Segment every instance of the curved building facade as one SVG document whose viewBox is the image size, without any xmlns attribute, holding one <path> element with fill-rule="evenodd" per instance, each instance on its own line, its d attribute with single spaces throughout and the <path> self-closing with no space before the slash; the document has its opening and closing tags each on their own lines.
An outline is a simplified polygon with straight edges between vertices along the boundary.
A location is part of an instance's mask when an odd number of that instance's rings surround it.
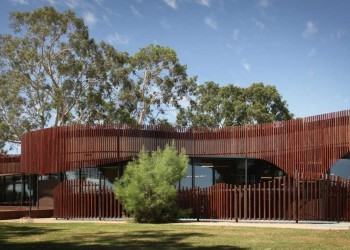
<svg viewBox="0 0 350 250">
<path fill-rule="evenodd" d="M 53 207 L 53 188 L 63 180 L 84 180 L 94 185 L 103 181 L 103 185 L 111 188 L 114 180 L 122 175 L 123 168 L 129 160 L 136 156 L 143 147 L 148 151 L 153 151 L 173 142 L 178 150 L 185 149 L 191 160 L 191 165 L 186 176 L 178 184 L 179 188 L 209 187 L 218 183 L 224 183 L 232 185 L 253 185 L 273 179 L 279 182 L 284 177 L 310 180 L 328 172 L 339 159 L 350 159 L 350 110 L 338 112 L 286 121 L 242 126 L 200 129 L 144 125 L 140 126 L 116 125 L 78 125 L 50 128 L 29 132 L 22 137 L 21 156 L 0 156 L 0 205 L 12 203 L 21 204 L 43 204 L 49 207 Z M 344 170 L 346 175 L 350 175 L 350 166 Z"/>
<path fill-rule="evenodd" d="M 324 173 L 332 167 L 336 161 L 347 155 L 350 151 L 350 110 L 281 122 L 230 127 L 206 129 L 192 129 L 157 126 L 125 126 L 121 125 L 95 126 L 79 126 L 57 127 L 30 132 L 22 137 L 22 151 L 20 169 L 22 173 L 43 174 L 59 173 L 82 168 L 98 166 L 126 161 L 138 154 L 142 147 L 150 152 L 173 141 L 178 149 L 184 148 L 189 156 L 193 158 L 208 158 L 212 157 L 223 158 L 231 157 L 242 158 L 251 158 L 264 160 L 277 166 L 292 176 L 296 170 L 304 173 L 304 177 L 308 178 Z"/>
</svg>

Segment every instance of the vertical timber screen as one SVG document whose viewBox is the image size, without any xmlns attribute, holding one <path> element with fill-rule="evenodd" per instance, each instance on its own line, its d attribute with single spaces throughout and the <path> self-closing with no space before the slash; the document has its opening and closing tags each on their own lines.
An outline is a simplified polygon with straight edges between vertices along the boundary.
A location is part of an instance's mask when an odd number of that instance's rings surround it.
<svg viewBox="0 0 350 250">
<path fill-rule="evenodd" d="M 250 185 L 234 186 L 230 184 L 226 184 L 220 183 L 210 187 L 190 189 L 185 187 L 179 191 L 178 198 L 178 203 L 182 209 L 192 209 L 191 218 L 208 219 L 233 220 L 292 220 L 337 221 L 350 221 L 350 180 L 342 180 L 338 177 L 326 175 L 321 178 L 310 180 L 301 180 L 297 178 L 284 177 L 280 179 L 275 179 L 271 181 Z"/>
<path fill-rule="evenodd" d="M 58 185 L 54 190 L 54 217 L 58 218 L 73 219 L 81 218 L 94 219 L 114 219 L 121 218 L 123 209 L 122 204 L 117 200 L 115 198 L 112 188 L 104 187 L 100 190 L 98 184 L 81 180 L 66 180 Z"/>
<path fill-rule="evenodd" d="M 182 188 L 178 193 L 178 204 L 181 208 L 193 210 L 190 218 L 227 220 L 279 220 L 296 221 L 303 220 L 326 221 L 350 221 L 350 181 L 329 175 L 325 175 L 320 178 L 311 180 L 303 180 L 299 178 L 284 177 L 270 181 L 251 185 L 238 186 L 221 183 L 205 188 Z M 97 184 L 76 180 L 66 180 L 57 186 L 54 191 L 54 217 L 70 219 L 78 218 L 99 219 L 110 219 L 123 218 L 123 205 L 115 198 L 112 188 L 102 188 L 100 193 Z"/>
</svg>

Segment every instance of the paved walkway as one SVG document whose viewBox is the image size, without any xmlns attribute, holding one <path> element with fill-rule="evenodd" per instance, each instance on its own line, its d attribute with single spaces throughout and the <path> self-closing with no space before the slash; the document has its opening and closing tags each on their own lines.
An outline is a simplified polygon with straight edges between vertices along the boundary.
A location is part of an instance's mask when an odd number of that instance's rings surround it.
<svg viewBox="0 0 350 250">
<path fill-rule="evenodd" d="M 241 221 L 237 222 L 231 221 L 199 221 L 201 222 L 193 221 L 183 221 L 175 224 L 185 225 L 206 226 L 216 226 L 239 227 L 246 227 L 269 228 L 280 228 L 303 229 L 326 230 L 350 230 L 350 222 L 342 222 L 338 223 L 328 222 L 316 222 L 312 223 L 308 222 L 301 222 L 297 223 L 293 222 L 282 222 L 278 221 L 274 222 L 268 221 Z M 114 220 L 101 220 L 103 221 L 95 220 L 69 220 L 50 218 L 39 218 L 35 219 L 27 218 L 20 218 L 22 219 L 5 220 L 1 220 L 0 223 L 64 223 L 104 223 L 109 224 L 128 223 L 127 221 L 121 220 L 116 221 Z"/>
<path fill-rule="evenodd" d="M 217 222 L 209 221 L 204 221 L 200 222 L 186 222 L 192 225 L 204 225 L 219 226 L 242 227 L 246 227 L 269 228 L 279 228 L 302 229 L 306 229 L 329 230 L 350 230 L 350 222 L 342 222 L 338 223 L 328 222 L 323 223 L 319 222 L 315 223 L 305 222 L 301 222 L 297 223 L 293 222 L 281 222 L 259 221 L 241 221 L 237 222 L 229 221 L 215 221 Z M 185 223 L 178 223 L 181 224 L 187 224 Z"/>
</svg>

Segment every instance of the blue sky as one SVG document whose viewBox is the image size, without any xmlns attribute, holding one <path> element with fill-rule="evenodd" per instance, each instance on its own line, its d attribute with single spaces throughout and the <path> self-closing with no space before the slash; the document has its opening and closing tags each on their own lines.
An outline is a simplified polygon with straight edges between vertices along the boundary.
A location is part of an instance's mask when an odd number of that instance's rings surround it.
<svg viewBox="0 0 350 250">
<path fill-rule="evenodd" d="M 187 64 L 189 76 L 198 76 L 199 83 L 211 80 L 223 85 L 231 83 L 240 86 L 248 86 L 256 81 L 275 85 L 289 105 L 289 109 L 298 117 L 302 117 L 342 110 L 350 108 L 350 1 L 308 0 L 162 0 L 85 0 L 2 0 L 0 4 L 0 33 L 9 33 L 9 11 L 28 11 L 46 5 L 52 5 L 59 11 L 70 9 L 74 10 L 78 16 L 83 18 L 89 27 L 90 35 L 98 41 L 103 40 L 113 44 L 119 51 L 126 51 L 132 54 L 151 43 L 167 46 L 175 49 L 182 64 Z"/>
</svg>

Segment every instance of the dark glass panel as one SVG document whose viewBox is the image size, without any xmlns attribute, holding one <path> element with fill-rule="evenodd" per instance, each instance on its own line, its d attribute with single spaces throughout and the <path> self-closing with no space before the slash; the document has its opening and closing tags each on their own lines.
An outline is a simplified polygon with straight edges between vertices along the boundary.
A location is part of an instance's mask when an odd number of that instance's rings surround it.
<svg viewBox="0 0 350 250">
<path fill-rule="evenodd" d="M 121 167 L 116 166 L 114 167 L 107 167 L 103 169 L 104 181 L 104 185 L 107 187 L 114 187 L 114 183 L 119 177 L 119 168 Z"/>
<path fill-rule="evenodd" d="M 210 163 L 206 164 L 196 164 L 195 167 L 195 187 L 200 187 L 200 188 L 212 186 L 213 184 L 213 165 Z"/>
<path fill-rule="evenodd" d="M 189 166 L 187 170 L 186 175 L 181 179 L 180 184 L 180 188 L 191 188 L 192 186 L 192 166 Z"/>
</svg>

